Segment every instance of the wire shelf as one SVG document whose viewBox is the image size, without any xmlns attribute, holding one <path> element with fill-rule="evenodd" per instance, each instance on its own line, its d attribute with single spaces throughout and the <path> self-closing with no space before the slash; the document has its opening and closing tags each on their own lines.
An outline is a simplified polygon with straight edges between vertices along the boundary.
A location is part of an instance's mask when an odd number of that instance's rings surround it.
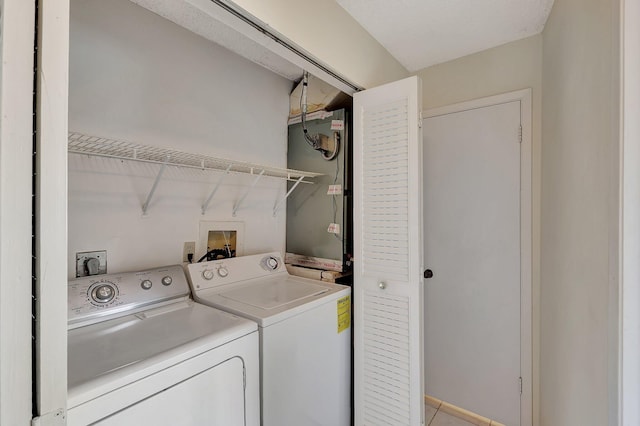
<svg viewBox="0 0 640 426">
<path fill-rule="evenodd" d="M 69 132 L 68 139 L 68 153 L 81 154 L 134 161 L 204 170 L 218 171 L 256 175 L 260 174 L 271 177 L 296 181 L 301 178 L 303 183 L 313 183 L 304 179 L 310 179 L 323 175 L 319 173 L 280 168 L 196 154 L 105 138 L 74 132 Z"/>
<path fill-rule="evenodd" d="M 255 175 L 255 179 L 242 196 L 234 205 L 232 214 L 235 216 L 242 203 L 262 176 L 284 179 L 295 182 L 291 189 L 275 205 L 273 209 L 274 216 L 294 189 L 301 183 L 314 183 L 308 180 L 323 175 L 319 173 L 273 167 L 203 155 L 199 155 L 175 150 L 155 147 L 117 140 L 88 135 L 75 132 L 69 132 L 68 139 L 68 153 L 77 154 L 156 164 L 161 166 L 142 208 L 143 215 L 146 215 L 154 194 L 167 165 L 207 171 L 216 171 L 223 172 L 215 186 L 201 206 L 201 213 L 205 214 L 213 198 L 226 175 L 230 173 L 238 173 Z"/>
</svg>

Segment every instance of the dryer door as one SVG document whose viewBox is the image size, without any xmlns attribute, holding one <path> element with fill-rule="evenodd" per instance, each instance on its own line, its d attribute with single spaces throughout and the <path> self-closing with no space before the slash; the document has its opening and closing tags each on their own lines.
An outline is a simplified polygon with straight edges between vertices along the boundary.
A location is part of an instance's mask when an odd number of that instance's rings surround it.
<svg viewBox="0 0 640 426">
<path fill-rule="evenodd" d="M 182 425 L 186 426 L 205 425 L 246 426 L 245 413 L 244 368 L 243 360 L 238 356 L 225 361 L 150 397 L 126 408 L 96 423 L 100 425 L 111 425 L 115 426 L 132 425 Z"/>
</svg>

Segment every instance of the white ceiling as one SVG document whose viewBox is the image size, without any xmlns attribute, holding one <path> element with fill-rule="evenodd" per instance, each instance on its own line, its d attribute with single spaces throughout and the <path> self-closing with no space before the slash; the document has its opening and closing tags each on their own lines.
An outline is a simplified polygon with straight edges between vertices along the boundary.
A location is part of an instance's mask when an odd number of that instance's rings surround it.
<svg viewBox="0 0 640 426">
<path fill-rule="evenodd" d="M 509 42 L 537 34 L 543 30 L 554 0 L 355 0 L 335 0 L 394 56 L 411 73 L 429 66 L 461 57 Z"/>
</svg>

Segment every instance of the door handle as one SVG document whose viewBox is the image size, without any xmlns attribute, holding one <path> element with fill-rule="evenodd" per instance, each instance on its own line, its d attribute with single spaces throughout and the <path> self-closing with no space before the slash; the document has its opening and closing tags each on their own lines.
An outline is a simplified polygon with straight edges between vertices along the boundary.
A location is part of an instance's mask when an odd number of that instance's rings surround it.
<svg viewBox="0 0 640 426">
<path fill-rule="evenodd" d="M 423 274 L 423 277 L 426 279 L 432 278 L 433 276 L 433 271 L 430 269 L 426 269 Z"/>
<path fill-rule="evenodd" d="M 378 284 L 378 286 L 379 288 L 384 290 L 386 287 L 386 283 L 384 281 L 380 281 Z"/>
</svg>

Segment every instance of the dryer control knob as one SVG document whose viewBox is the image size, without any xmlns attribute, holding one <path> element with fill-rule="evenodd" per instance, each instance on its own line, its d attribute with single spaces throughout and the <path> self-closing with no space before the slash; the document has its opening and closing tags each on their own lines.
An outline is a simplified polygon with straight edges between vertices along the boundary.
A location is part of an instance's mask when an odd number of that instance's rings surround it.
<svg viewBox="0 0 640 426">
<path fill-rule="evenodd" d="M 106 282 L 104 283 L 100 283 L 91 289 L 91 297 L 94 302 L 101 303 L 106 303 L 110 302 L 115 298 L 116 294 L 116 290 L 113 284 L 114 283 Z"/>
<path fill-rule="evenodd" d="M 213 279 L 214 275 L 214 271 L 210 269 L 206 269 L 202 272 L 202 276 L 205 280 L 209 280 Z"/>
<path fill-rule="evenodd" d="M 163 285 L 167 286 L 171 285 L 173 281 L 171 276 L 164 276 L 161 281 Z"/>
<path fill-rule="evenodd" d="M 151 281 L 147 279 L 142 281 L 141 284 L 142 289 L 147 290 L 148 290 L 152 287 L 152 283 Z"/>
<path fill-rule="evenodd" d="M 228 276 L 229 272 L 227 268 L 223 266 L 218 269 L 218 275 L 223 278 Z"/>
</svg>

